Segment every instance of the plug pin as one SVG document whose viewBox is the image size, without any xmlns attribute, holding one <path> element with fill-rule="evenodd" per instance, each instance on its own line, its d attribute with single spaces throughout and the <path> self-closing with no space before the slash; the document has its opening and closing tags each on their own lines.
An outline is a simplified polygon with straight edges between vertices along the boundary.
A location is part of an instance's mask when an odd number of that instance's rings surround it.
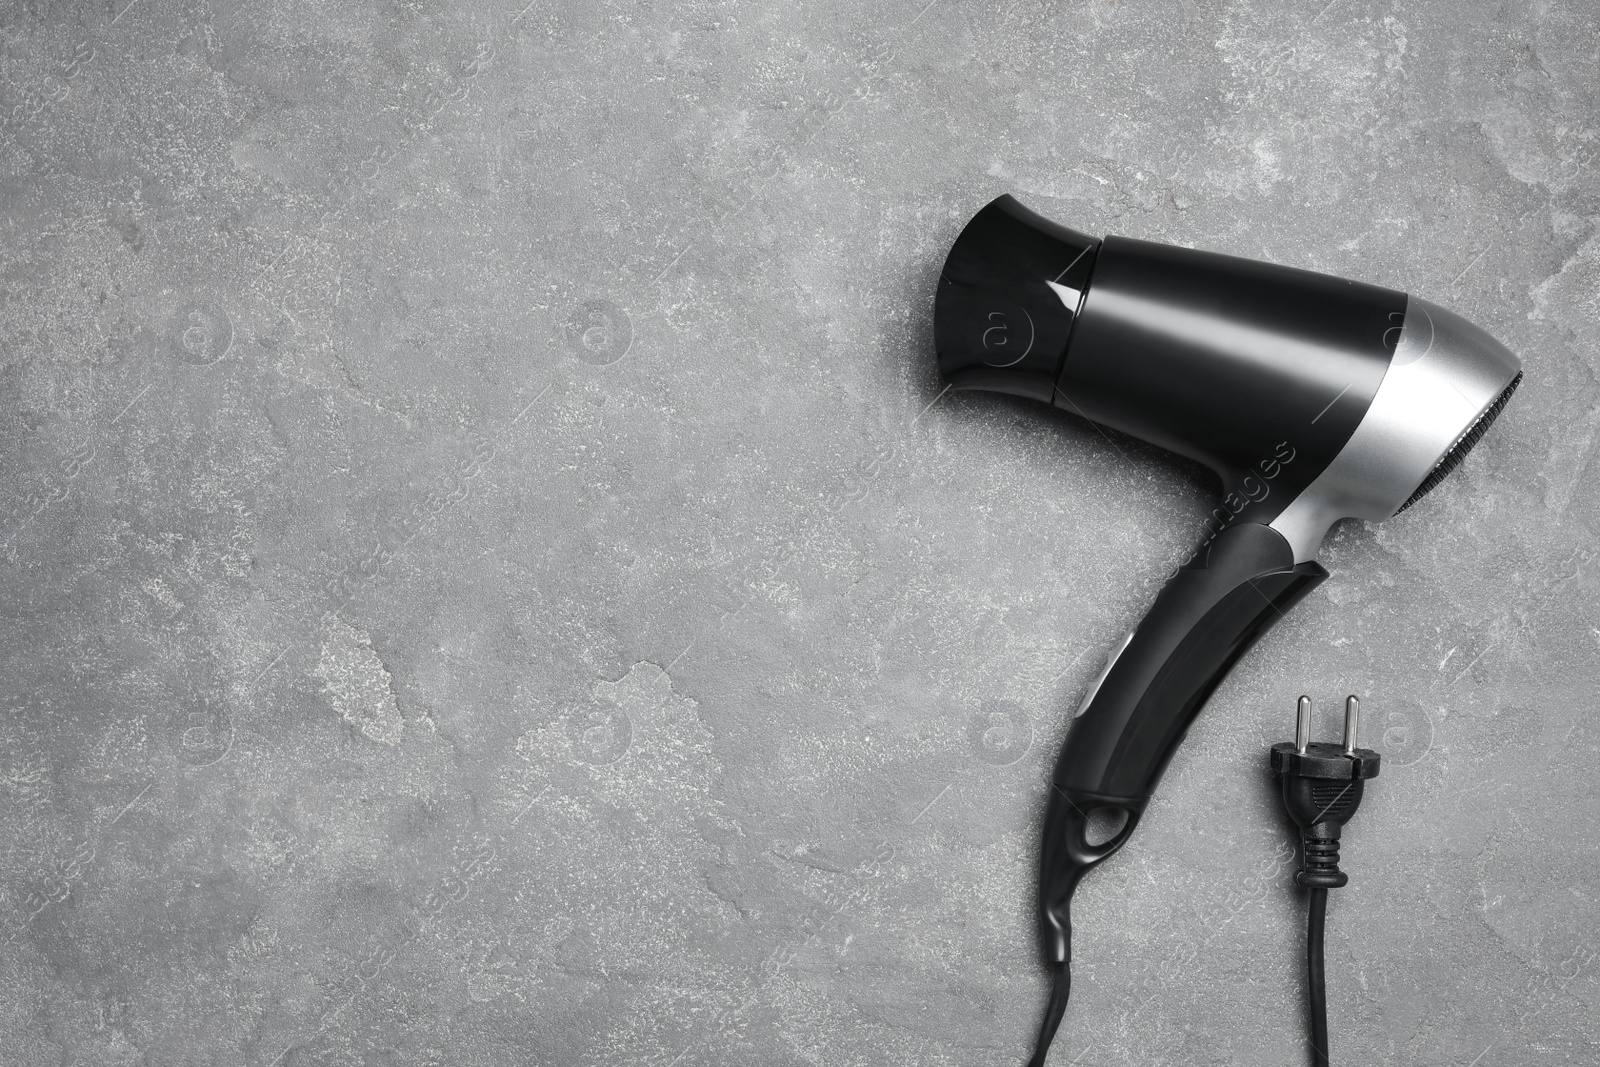
<svg viewBox="0 0 1600 1067">
<path fill-rule="evenodd" d="M 1307 751 L 1310 738 L 1311 715 L 1312 703 L 1310 696 L 1303 695 L 1298 699 L 1295 746 L 1297 753 L 1304 755 Z"/>
<path fill-rule="evenodd" d="M 1360 702 L 1358 697 L 1352 694 L 1347 697 L 1345 704 L 1344 744 L 1344 754 L 1348 756 L 1353 755 L 1356 748 L 1359 720 L 1359 710 Z"/>
</svg>

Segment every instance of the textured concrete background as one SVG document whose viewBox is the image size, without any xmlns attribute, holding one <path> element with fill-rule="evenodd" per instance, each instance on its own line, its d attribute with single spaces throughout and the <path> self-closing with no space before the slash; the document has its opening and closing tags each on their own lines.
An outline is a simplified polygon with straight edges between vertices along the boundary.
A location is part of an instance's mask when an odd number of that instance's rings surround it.
<svg viewBox="0 0 1600 1067">
<path fill-rule="evenodd" d="M 921 1064 L 1019 1064 L 1043 1002 L 1031 894 L 1044 783 L 1070 706 L 1203 527 L 1210 487 L 1197 469 L 1021 400 L 941 393 L 930 350 L 930 302 L 942 255 L 966 218 L 1001 191 L 1080 229 L 1179 242 L 1360 277 L 1458 307 L 1524 356 L 1527 383 L 1463 470 L 1400 520 L 1340 528 L 1323 553 L 1333 577 L 1250 657 L 1211 702 L 1133 843 L 1080 892 L 1076 993 L 1054 1063 L 1299 1064 L 1302 914 L 1264 758 L 1306 691 L 1330 735 L 1345 692 L 1362 693 L 1386 770 L 1346 840 L 1353 884 L 1332 902 L 1328 955 L 1336 1057 L 1349 1064 L 1593 1064 L 1600 1056 L 1596 747 L 1600 266 L 1596 23 L 1584 0 L 1256 3 L 620 3 L 15 0 L 4 5 L 0 126 L 0 557 L 0 1060 L 7 1064 Z"/>
</svg>

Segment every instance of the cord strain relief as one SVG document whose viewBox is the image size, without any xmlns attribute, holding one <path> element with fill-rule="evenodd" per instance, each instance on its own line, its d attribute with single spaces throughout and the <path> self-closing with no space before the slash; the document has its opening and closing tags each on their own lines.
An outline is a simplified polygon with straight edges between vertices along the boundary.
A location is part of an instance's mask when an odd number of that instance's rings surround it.
<svg viewBox="0 0 1600 1067">
<path fill-rule="evenodd" d="M 1303 866 L 1296 876 L 1297 884 L 1307 888 L 1338 888 L 1348 884 L 1348 876 L 1339 869 L 1339 841 L 1337 837 L 1313 836 L 1309 833 L 1302 837 L 1303 853 Z"/>
</svg>

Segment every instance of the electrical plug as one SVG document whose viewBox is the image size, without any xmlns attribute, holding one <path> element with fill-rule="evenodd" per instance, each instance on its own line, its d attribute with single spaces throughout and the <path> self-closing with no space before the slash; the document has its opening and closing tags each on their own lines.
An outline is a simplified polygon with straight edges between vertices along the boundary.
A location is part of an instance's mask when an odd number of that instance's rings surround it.
<svg viewBox="0 0 1600 1067">
<path fill-rule="evenodd" d="M 1279 776 L 1284 805 L 1302 835 L 1303 865 L 1295 877 L 1298 884 L 1307 888 L 1336 888 L 1346 886 L 1349 877 L 1339 869 L 1339 843 L 1343 825 L 1354 815 L 1363 798 L 1365 781 L 1379 775 L 1380 755 L 1374 750 L 1355 747 L 1359 720 L 1359 699 L 1354 695 L 1347 697 L 1343 743 L 1310 742 L 1311 699 L 1305 696 L 1299 698 L 1295 742 L 1281 742 L 1271 748 L 1271 768 Z"/>
</svg>

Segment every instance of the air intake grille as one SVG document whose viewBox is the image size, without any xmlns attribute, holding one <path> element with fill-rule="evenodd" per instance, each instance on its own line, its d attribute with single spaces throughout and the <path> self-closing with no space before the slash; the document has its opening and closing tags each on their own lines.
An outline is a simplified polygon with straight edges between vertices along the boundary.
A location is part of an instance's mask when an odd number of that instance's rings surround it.
<svg viewBox="0 0 1600 1067">
<path fill-rule="evenodd" d="M 1522 380 L 1520 372 L 1499 396 L 1471 426 L 1459 437 L 1454 445 L 1435 466 L 1420 486 L 1395 514 L 1402 512 L 1423 497 L 1449 475 L 1466 457 L 1486 432 L 1508 402 Z"/>
</svg>

